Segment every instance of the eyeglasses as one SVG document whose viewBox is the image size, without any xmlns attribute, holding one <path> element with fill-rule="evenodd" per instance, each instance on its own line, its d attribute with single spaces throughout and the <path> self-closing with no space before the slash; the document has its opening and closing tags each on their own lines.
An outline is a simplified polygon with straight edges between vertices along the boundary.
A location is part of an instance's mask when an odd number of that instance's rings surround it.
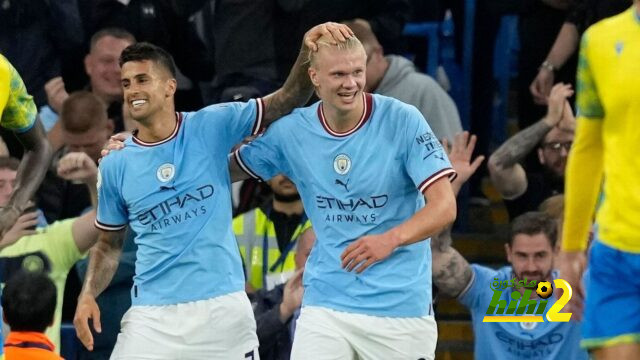
<svg viewBox="0 0 640 360">
<path fill-rule="evenodd" d="M 542 147 L 547 150 L 556 152 L 560 152 L 562 148 L 569 152 L 572 145 L 572 142 L 550 142 L 548 143 L 544 143 L 543 142 Z"/>
</svg>

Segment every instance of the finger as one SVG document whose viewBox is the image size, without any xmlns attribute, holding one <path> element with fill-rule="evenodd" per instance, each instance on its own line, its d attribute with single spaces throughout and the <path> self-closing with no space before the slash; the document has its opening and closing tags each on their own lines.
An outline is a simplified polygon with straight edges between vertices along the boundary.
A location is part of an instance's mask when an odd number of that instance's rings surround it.
<svg viewBox="0 0 640 360">
<path fill-rule="evenodd" d="M 535 100 L 535 98 L 537 98 L 541 97 L 541 94 L 538 88 L 538 84 L 537 80 L 534 80 L 531 84 L 529 88 L 530 92 Z"/>
<path fill-rule="evenodd" d="M 371 257 L 368 253 L 364 252 L 356 256 L 354 260 L 350 262 L 346 268 L 347 271 L 352 271 L 356 266 L 360 264 L 364 261 L 369 259 Z"/>
<path fill-rule="evenodd" d="M 447 154 L 451 154 L 451 150 L 449 146 L 449 144 L 447 138 L 443 138 L 441 141 L 443 147 L 447 153 Z"/>
<path fill-rule="evenodd" d="M 20 229 L 23 230 L 36 227 L 38 223 L 38 220 L 36 219 L 32 220 L 31 220 L 20 223 Z"/>
<path fill-rule="evenodd" d="M 127 133 L 118 133 L 116 134 L 111 136 L 110 139 L 116 140 L 122 142 L 123 142 L 128 138 L 129 134 Z"/>
<path fill-rule="evenodd" d="M 74 320 L 74 324 L 78 338 L 87 349 L 91 351 L 93 350 L 93 338 L 88 326 L 88 319 L 81 315 Z"/>
<path fill-rule="evenodd" d="M 25 213 L 20 216 L 17 221 L 20 222 L 25 222 L 33 220 L 38 218 L 39 214 L 37 211 L 30 211 L 32 212 Z"/>
<path fill-rule="evenodd" d="M 101 332 L 100 312 L 96 305 L 96 307 L 93 309 L 92 314 L 93 326 L 97 333 L 101 333 Z"/>
<path fill-rule="evenodd" d="M 359 247 L 360 243 L 360 241 L 358 240 L 354 242 L 347 246 L 341 255 L 341 259 L 343 259 L 350 253 Z"/>
<path fill-rule="evenodd" d="M 21 232 L 20 230 L 19 237 L 21 238 L 27 236 L 29 236 L 36 235 L 38 232 L 34 230 L 22 230 Z"/>
<path fill-rule="evenodd" d="M 359 255 L 364 252 L 359 246 L 354 248 L 348 252 L 345 251 L 344 256 L 342 259 L 342 267 L 344 268 L 354 259 Z"/>
<path fill-rule="evenodd" d="M 372 257 L 370 258 L 355 271 L 359 274 L 361 273 L 376 261 Z"/>
<path fill-rule="evenodd" d="M 485 156 L 481 155 L 480 155 L 472 162 L 470 166 L 472 175 L 474 172 L 475 174 L 475 172 L 485 159 Z"/>
<path fill-rule="evenodd" d="M 345 37 L 339 28 L 334 26 L 328 26 L 328 29 L 332 36 L 334 40 L 341 42 L 345 42 L 347 38 L 348 37 Z"/>
<path fill-rule="evenodd" d="M 465 151 L 465 155 L 467 159 L 471 159 L 471 157 L 475 148 L 477 141 L 477 136 L 475 135 L 468 136 L 470 135 L 468 132 L 467 136 L 468 140 L 466 144 Z"/>
</svg>

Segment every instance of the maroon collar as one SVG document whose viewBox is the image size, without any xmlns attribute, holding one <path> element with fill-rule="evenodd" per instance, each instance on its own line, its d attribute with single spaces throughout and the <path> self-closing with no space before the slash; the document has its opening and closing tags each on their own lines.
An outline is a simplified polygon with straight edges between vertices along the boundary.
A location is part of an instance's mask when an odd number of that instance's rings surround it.
<svg viewBox="0 0 640 360">
<path fill-rule="evenodd" d="M 319 119 L 324 129 L 331 135 L 337 137 L 344 137 L 352 134 L 361 128 L 367 121 L 369 119 L 373 109 L 373 99 L 372 94 L 363 92 L 363 96 L 364 104 L 363 113 L 360 119 L 356 125 L 351 129 L 344 132 L 338 132 L 331 129 L 328 123 L 325 118 L 323 109 L 322 102 L 318 105 L 318 109 L 317 111 Z"/>
</svg>

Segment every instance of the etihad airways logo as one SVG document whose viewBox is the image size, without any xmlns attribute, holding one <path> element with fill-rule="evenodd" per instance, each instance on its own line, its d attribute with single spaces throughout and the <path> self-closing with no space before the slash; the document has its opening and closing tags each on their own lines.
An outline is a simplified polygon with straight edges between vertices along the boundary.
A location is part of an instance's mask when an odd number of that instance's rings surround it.
<svg viewBox="0 0 640 360">
<path fill-rule="evenodd" d="M 388 201 L 388 195 L 385 194 L 362 198 L 339 199 L 334 197 L 320 196 L 316 196 L 316 204 L 319 209 L 333 209 L 344 210 L 353 212 L 359 209 L 378 209 L 384 207 Z"/>
<path fill-rule="evenodd" d="M 164 226 L 168 226 L 179 223 L 183 221 L 206 213 L 206 207 L 200 203 L 206 199 L 210 198 L 214 193 L 214 189 L 213 185 L 208 184 L 199 187 L 194 190 L 179 194 L 172 198 L 161 202 L 147 210 L 137 215 L 137 220 L 143 225 L 147 225 L 152 224 L 152 230 L 162 229 Z"/>
</svg>

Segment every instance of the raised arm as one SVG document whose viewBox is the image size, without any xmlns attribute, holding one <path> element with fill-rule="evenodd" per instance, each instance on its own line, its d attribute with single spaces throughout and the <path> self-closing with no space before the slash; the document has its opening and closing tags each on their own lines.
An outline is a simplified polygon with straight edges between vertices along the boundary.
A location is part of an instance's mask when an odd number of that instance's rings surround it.
<svg viewBox="0 0 640 360">
<path fill-rule="evenodd" d="M 100 232 L 94 225 L 96 217 L 97 199 L 97 190 L 96 186 L 98 169 L 94 162 L 86 153 L 80 152 L 73 152 L 67 154 L 60 160 L 57 171 L 59 176 L 67 180 L 71 180 L 82 181 L 88 188 L 91 200 L 92 210 L 79 217 L 73 222 L 72 231 L 74 241 L 79 251 L 83 253 L 90 249 L 96 242 Z"/>
<path fill-rule="evenodd" d="M 452 245 L 451 228 L 449 227 L 432 239 L 431 245 L 432 255 L 432 276 L 434 285 L 438 287 L 439 291 L 446 296 L 455 297 L 459 296 L 472 280 L 472 269 L 467 261 Z M 448 155 L 452 166 L 458 175 L 451 184 L 456 197 L 466 181 L 473 175 L 484 159 L 482 155 L 471 161 L 476 142 L 476 135 L 470 136 L 468 132 L 463 132 L 455 135 L 451 149 Z M 446 139 L 443 145 L 448 148 Z"/>
<path fill-rule="evenodd" d="M 549 131 L 560 123 L 564 116 L 574 116 L 570 114 L 564 114 L 566 98 L 572 95 L 573 91 L 569 85 L 558 84 L 553 87 L 550 95 L 547 115 L 543 119 L 519 132 L 504 143 L 489 157 L 488 166 L 491 180 L 503 199 L 513 199 L 522 195 L 526 190 L 528 185 L 525 170 L 519 163 L 528 154 L 541 142 Z"/>
<path fill-rule="evenodd" d="M 34 125 L 27 131 L 15 134 L 24 147 L 25 153 L 21 161 L 18 171 L 13 195 L 6 206 L 0 210 L 0 234 L 11 228 L 17 219 L 23 212 L 27 206 L 28 201 L 32 198 L 44 177 L 50 163 L 52 154 L 50 145 L 46 138 L 43 127 L 39 119 L 36 119 Z"/>
<path fill-rule="evenodd" d="M 309 65 L 308 58 L 309 51 L 317 51 L 316 41 L 324 35 L 330 36 L 337 42 L 343 42 L 349 37 L 354 35 L 348 26 L 336 23 L 329 22 L 315 26 L 304 35 L 302 47 L 286 81 L 281 88 L 263 98 L 265 107 L 264 120 L 267 125 L 290 112 L 296 107 L 303 106 L 309 99 L 313 91 L 313 87 L 310 81 L 307 70 Z"/>
<path fill-rule="evenodd" d="M 97 242 L 90 252 L 90 256 L 88 269 L 82 289 L 78 299 L 78 303 L 74 319 L 74 324 L 78 337 L 86 348 L 92 352 L 94 343 L 92 334 L 88 323 L 89 319 L 92 319 L 94 330 L 99 333 L 101 332 L 100 313 L 98 306 L 95 299 L 108 285 L 116 272 L 123 244 L 125 230 L 111 232 L 101 231 Z"/>
</svg>

